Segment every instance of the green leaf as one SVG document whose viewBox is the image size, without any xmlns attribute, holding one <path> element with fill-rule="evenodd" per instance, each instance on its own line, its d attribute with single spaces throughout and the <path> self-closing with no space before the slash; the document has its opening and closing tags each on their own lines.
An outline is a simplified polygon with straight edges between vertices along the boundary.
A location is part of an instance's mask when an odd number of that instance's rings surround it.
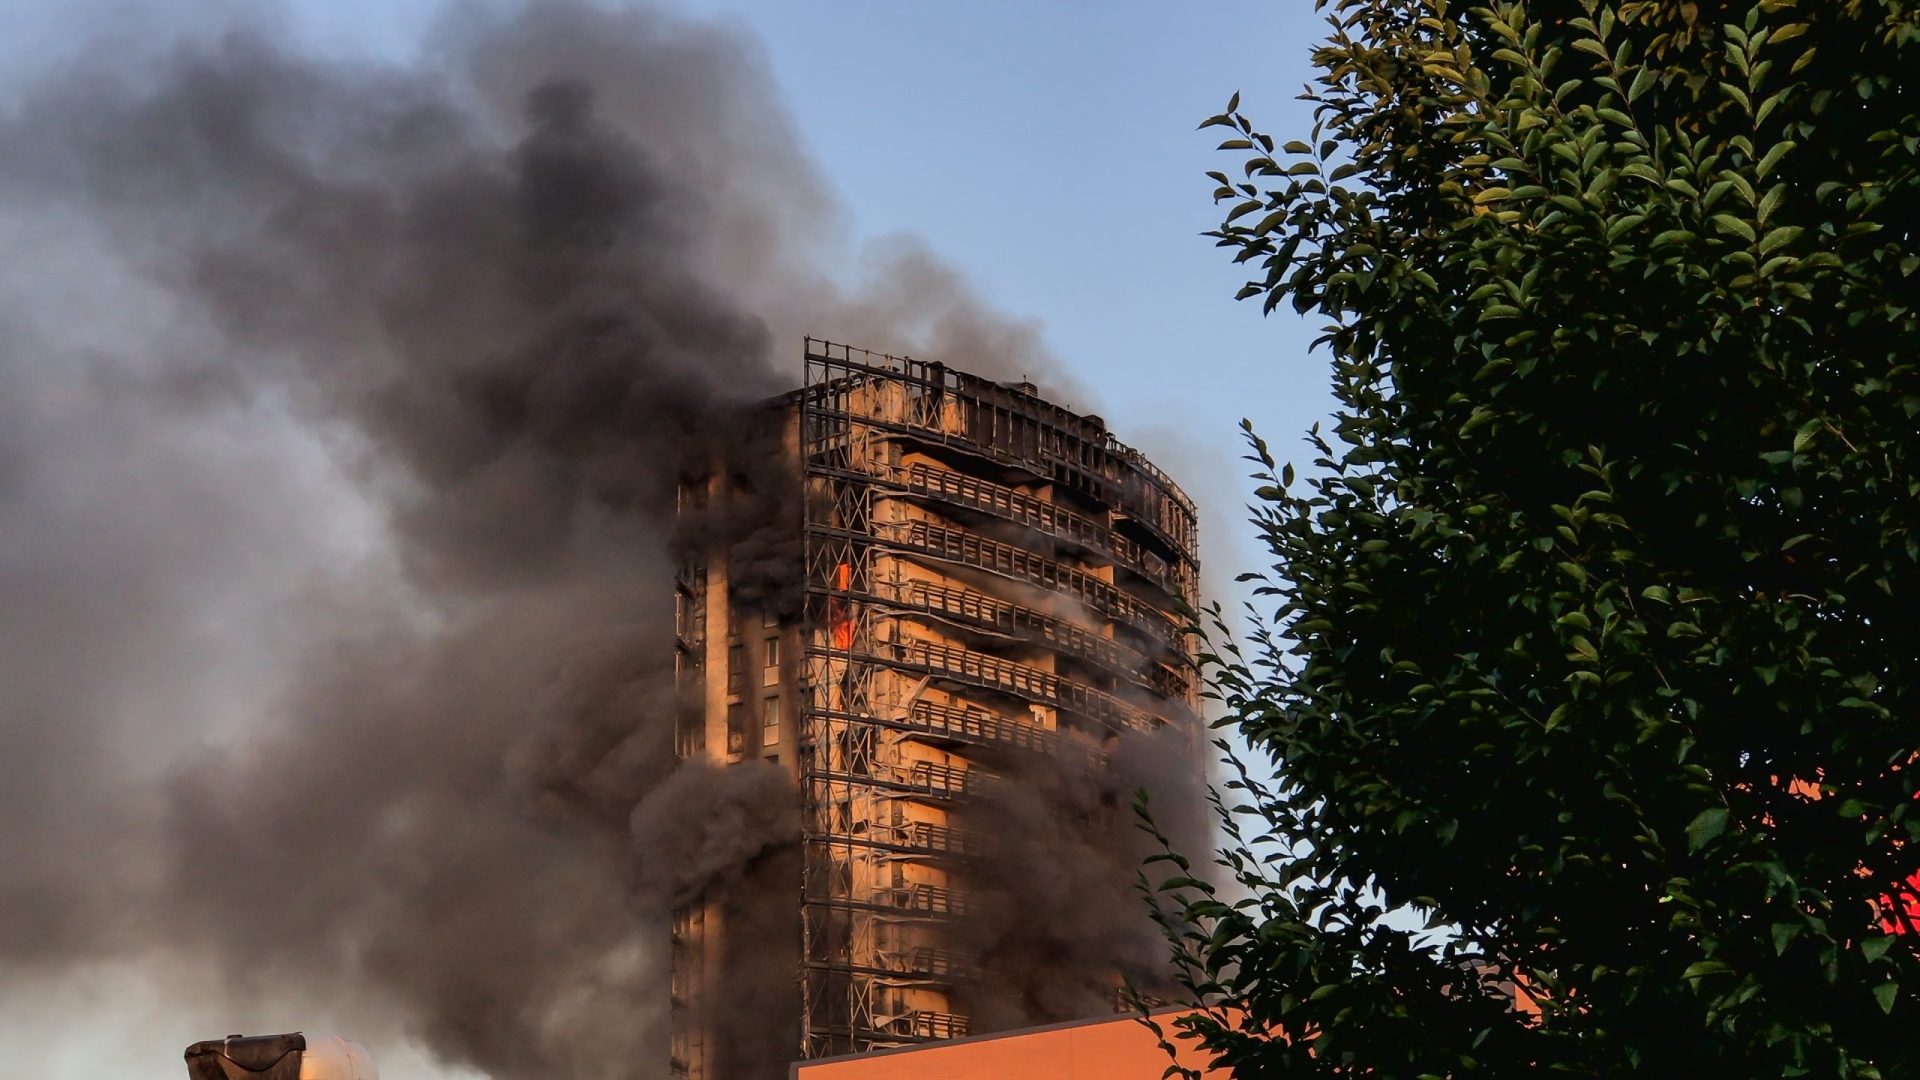
<svg viewBox="0 0 1920 1080">
<path fill-rule="evenodd" d="M 1710 219 L 1720 232 L 1737 236 L 1750 243 L 1756 239 L 1756 233 L 1752 226 L 1740 219 L 1728 214 L 1715 214 Z"/>
<path fill-rule="evenodd" d="M 1900 985 L 1895 981 L 1888 981 L 1875 987 L 1873 994 L 1883 1013 L 1890 1013 L 1897 998 Z"/>
<path fill-rule="evenodd" d="M 1768 220 L 1777 209 L 1787 193 L 1785 185 L 1777 185 L 1772 188 L 1761 198 L 1757 211 L 1758 219 L 1763 223 Z"/>
<path fill-rule="evenodd" d="M 1800 235 L 1804 231 L 1802 227 L 1796 226 L 1782 226 L 1768 231 L 1759 244 L 1759 250 L 1762 256 L 1768 255 L 1783 245 L 1789 243 Z"/>
<path fill-rule="evenodd" d="M 1783 955 L 1795 937 L 1799 935 L 1803 928 L 1801 924 L 1778 922 L 1771 925 L 1770 934 L 1776 955 Z"/>
<path fill-rule="evenodd" d="M 1606 240 L 1610 243 L 1616 242 L 1625 233 L 1646 220 L 1646 214 L 1625 214 L 1609 222 L 1606 232 Z"/>
<path fill-rule="evenodd" d="M 1864 937 L 1860 943 L 1860 949 L 1864 957 L 1869 964 L 1878 962 L 1888 951 L 1895 939 L 1889 935 L 1875 935 Z"/>
<path fill-rule="evenodd" d="M 1649 65 L 1641 67 L 1628 89 L 1627 98 L 1629 102 L 1636 101 L 1652 86 L 1656 78 L 1653 68 Z"/>
<path fill-rule="evenodd" d="M 1798 144 L 1790 140 L 1782 140 L 1772 146 L 1756 165 L 1756 172 L 1759 177 L 1764 179 L 1778 164 L 1781 159 Z"/>
<path fill-rule="evenodd" d="M 1686 831 L 1690 851 L 1698 851 L 1726 832 L 1729 820 L 1729 811 L 1723 807 L 1716 807 L 1701 811 L 1687 826 Z"/>
<path fill-rule="evenodd" d="M 1788 95 L 1787 91 L 1782 91 L 1768 96 L 1764 98 L 1755 113 L 1754 122 L 1756 127 L 1765 123 L 1768 118 L 1786 99 Z"/>
<path fill-rule="evenodd" d="M 1817 418 L 1804 422 L 1797 430 L 1793 443 L 1793 449 L 1795 453 L 1801 452 L 1811 445 L 1817 435 L 1825 426 L 1824 420 Z"/>
</svg>

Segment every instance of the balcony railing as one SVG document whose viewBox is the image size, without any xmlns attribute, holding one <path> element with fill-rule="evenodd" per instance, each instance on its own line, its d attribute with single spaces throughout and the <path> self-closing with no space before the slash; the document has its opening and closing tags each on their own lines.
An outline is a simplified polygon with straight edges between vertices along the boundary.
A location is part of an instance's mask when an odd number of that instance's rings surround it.
<svg viewBox="0 0 1920 1080">
<path fill-rule="evenodd" d="M 856 715 L 829 710 L 813 710 L 812 716 L 843 722 L 873 724 L 928 738 L 933 741 L 994 748 L 1050 753 L 1056 748 L 1058 735 L 1026 721 L 997 715 L 979 708 L 950 706 L 927 701 L 917 701 L 905 715 L 883 717 Z"/>
<path fill-rule="evenodd" d="M 911 764 L 908 773 L 908 784 L 915 789 L 954 798 L 980 794 L 991 786 L 997 779 L 983 770 L 968 768 L 959 768 L 927 761 L 916 761 Z"/>
<path fill-rule="evenodd" d="M 852 773 L 833 771 L 809 771 L 809 777 L 816 780 L 874 790 L 898 797 L 923 797 L 938 801 L 949 801 L 980 794 L 997 780 L 982 770 L 962 768 L 925 761 L 909 762 L 905 768 L 895 765 L 879 766 L 873 773 Z"/>
<path fill-rule="evenodd" d="M 878 583 L 890 603 L 948 617 L 1006 635 L 1038 640 L 1122 675 L 1132 675 L 1148 665 L 1145 656 L 1109 639 L 1043 612 L 979 592 L 916 579 L 894 583 Z"/>
<path fill-rule="evenodd" d="M 883 525 L 876 532 L 877 538 L 891 545 L 1030 583 L 1052 591 L 1061 592 L 1142 633 L 1175 655 L 1185 656 L 1181 628 L 1163 612 L 1138 601 L 1109 582 L 1036 553 L 963 530 L 948 528 L 926 520 Z"/>
<path fill-rule="evenodd" d="M 950 470 L 917 463 L 898 474 L 893 482 L 910 492 L 1012 521 L 1102 555 L 1159 587 L 1170 596 L 1190 604 L 1193 598 L 1189 575 L 1101 522 L 1010 488 Z"/>
<path fill-rule="evenodd" d="M 970 1034 L 970 1019 L 962 1015 L 922 1010 L 914 1010 L 889 1019 L 882 1026 L 887 1032 L 906 1038 L 931 1041 L 961 1038 Z"/>
<path fill-rule="evenodd" d="M 888 958 L 887 967 L 903 975 L 936 980 L 952 980 L 974 977 L 978 972 L 978 964 L 969 956 L 955 950 L 932 947 L 919 947 L 902 956 Z"/>
<path fill-rule="evenodd" d="M 945 586 L 917 579 L 903 581 L 875 583 L 880 593 L 870 599 L 885 606 L 923 612 L 952 621 L 1043 644 L 1174 701 L 1185 703 L 1191 682 L 1127 646 L 1040 611 L 968 589 Z"/>
<path fill-rule="evenodd" d="M 962 447 L 990 459 L 1022 464 L 1037 474 L 1065 482 L 1122 508 L 1172 548 L 1190 553 L 1196 549 L 1195 506 L 1169 477 L 1142 454 L 1121 442 L 1096 421 L 1029 394 L 935 364 L 808 339 L 809 393 L 804 407 L 816 415 L 914 433 L 919 437 Z M 847 391 L 869 379 L 902 382 L 909 393 L 900 403 L 873 401 L 860 413 L 848 411 Z M 938 417 L 937 426 L 912 421 L 921 415 Z M 821 367 L 826 377 L 818 380 L 810 369 Z"/>
<path fill-rule="evenodd" d="M 883 656 L 898 664 L 932 674 L 948 676 L 966 684 L 1009 694 L 1031 702 L 1061 708 L 1115 727 L 1147 732 L 1160 726 L 1160 718 L 1111 695 L 1057 675 L 978 652 L 928 642 L 880 643 Z"/>
<path fill-rule="evenodd" d="M 899 849 L 939 856 L 969 857 L 983 853 L 985 839 L 968 830 L 954 826 L 925 822 L 908 822 L 892 827 L 891 838 L 877 841 Z"/>
<path fill-rule="evenodd" d="M 1055 733 L 1032 724 L 995 715 L 979 709 L 953 707 L 924 701 L 914 703 L 906 718 L 898 722 L 911 729 L 960 742 L 989 745 L 1047 753 L 1053 752 L 1058 737 Z"/>
<path fill-rule="evenodd" d="M 888 905 L 907 912 L 942 916 L 951 915 L 964 916 L 967 911 L 965 895 L 946 887 L 922 883 L 889 890 L 884 895 Z"/>
</svg>

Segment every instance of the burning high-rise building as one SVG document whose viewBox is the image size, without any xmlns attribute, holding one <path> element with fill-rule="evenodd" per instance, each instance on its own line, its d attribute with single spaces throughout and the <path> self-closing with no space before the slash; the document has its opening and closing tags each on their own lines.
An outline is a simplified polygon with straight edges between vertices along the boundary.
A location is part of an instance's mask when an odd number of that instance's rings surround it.
<svg viewBox="0 0 1920 1080">
<path fill-rule="evenodd" d="M 695 461 L 682 488 L 682 558 L 676 582 L 677 652 L 682 696 L 677 755 L 787 778 L 795 842 L 766 855 L 730 888 L 685 898 L 675 916 L 673 1069 L 678 1076 L 732 1076 L 731 1060 L 765 1060 L 741 1042 L 784 1040 L 791 1057 L 820 1057 L 939 1040 L 1110 1008 L 1126 960 L 1158 951 L 1141 947 L 1128 797 L 1150 769 L 1178 778 L 1181 795 L 1194 791 L 1197 702 L 1194 645 L 1185 628 L 1198 586 L 1195 507 L 1165 473 L 1109 434 L 1101 420 L 1044 401 L 1033 387 L 808 339 L 803 387 L 768 408 L 763 439 L 722 462 Z"/>
</svg>

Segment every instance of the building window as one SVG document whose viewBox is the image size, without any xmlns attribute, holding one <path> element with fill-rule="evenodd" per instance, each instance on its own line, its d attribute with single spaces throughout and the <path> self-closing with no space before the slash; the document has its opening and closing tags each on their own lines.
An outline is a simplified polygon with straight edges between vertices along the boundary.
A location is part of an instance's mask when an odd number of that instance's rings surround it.
<svg viewBox="0 0 1920 1080">
<path fill-rule="evenodd" d="M 778 686 L 780 681 L 780 639 L 775 637 L 766 639 L 765 644 L 763 676 L 763 686 Z"/>
<path fill-rule="evenodd" d="M 779 618 L 778 613 L 771 605 L 763 606 L 762 612 L 763 618 L 763 628 L 775 628 L 779 626 Z"/>
<path fill-rule="evenodd" d="M 678 716 L 676 726 L 676 748 L 677 756 L 682 759 L 691 759 L 701 756 L 705 749 L 705 737 L 704 716 L 696 710 L 685 710 Z"/>
<path fill-rule="evenodd" d="M 780 698 L 776 696 L 764 698 L 762 713 L 762 728 L 761 745 L 766 746 L 778 744 L 780 732 Z"/>
<path fill-rule="evenodd" d="M 730 754 L 738 754 L 744 752 L 745 709 L 743 704 L 736 703 L 728 705 L 727 720 L 727 749 Z"/>
<path fill-rule="evenodd" d="M 745 665 L 745 654 L 743 645 L 734 644 L 728 648 L 728 680 L 727 685 L 729 693 L 739 693 L 744 689 L 745 681 L 744 673 Z"/>
</svg>

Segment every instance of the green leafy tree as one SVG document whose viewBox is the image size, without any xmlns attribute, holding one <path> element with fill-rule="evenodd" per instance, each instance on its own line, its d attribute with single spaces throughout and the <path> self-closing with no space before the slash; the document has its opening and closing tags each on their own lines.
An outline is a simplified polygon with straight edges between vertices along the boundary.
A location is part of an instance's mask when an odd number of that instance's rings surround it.
<svg viewBox="0 0 1920 1080">
<path fill-rule="evenodd" d="M 1920 474 L 1920 5 L 1908 0 L 1541 0 L 1480 7 L 1437 0 L 1319 0 L 1332 32 L 1316 49 L 1311 136 L 1278 144 L 1231 104 L 1208 125 L 1229 129 L 1236 169 L 1213 174 L 1227 218 L 1214 236 L 1256 275 L 1240 296 L 1324 317 L 1338 410 L 1301 479 L 1252 437 L 1262 477 L 1253 519 L 1276 561 L 1260 587 L 1272 630 L 1219 654 L 1214 683 L 1225 717 L 1277 771 L 1229 784 L 1222 863 L 1236 883 L 1216 892 L 1176 854 L 1157 904 L 1191 991 L 1211 1008 L 1185 1024 L 1241 1076 L 1428 1075 L 1920 1076 L 1920 930 L 1899 902 L 1920 859 Z M 1517 984 L 1539 1013 L 1515 1010 Z"/>
</svg>

